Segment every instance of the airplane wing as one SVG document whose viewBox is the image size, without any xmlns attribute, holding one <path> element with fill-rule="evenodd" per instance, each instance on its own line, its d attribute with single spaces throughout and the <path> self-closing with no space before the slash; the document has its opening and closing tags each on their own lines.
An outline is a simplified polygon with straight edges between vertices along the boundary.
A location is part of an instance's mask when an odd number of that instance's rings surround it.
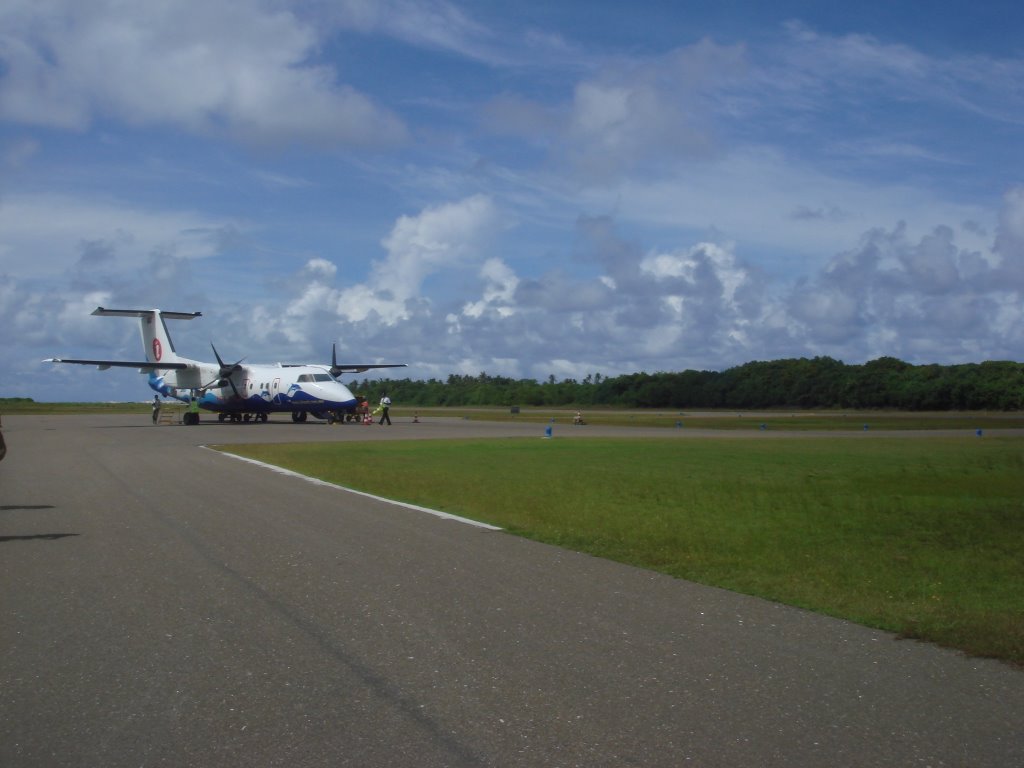
<svg viewBox="0 0 1024 768">
<path fill-rule="evenodd" d="M 336 352 L 336 344 L 332 344 L 332 363 L 329 371 L 332 376 L 337 376 L 343 373 L 359 373 L 367 370 L 379 368 L 390 368 L 407 367 L 407 364 L 338 364 Z"/>
<path fill-rule="evenodd" d="M 331 375 L 336 376 L 342 373 L 357 373 L 372 369 L 389 368 L 408 367 L 408 364 L 341 364 L 333 361 L 329 369 Z M 296 364 L 294 363 L 283 363 L 279 365 L 283 368 L 296 367 L 304 367 L 311 364 L 305 363 Z"/>
<path fill-rule="evenodd" d="M 332 374 L 347 372 L 356 373 L 363 372 L 370 369 L 407 367 L 407 364 L 333 364 L 331 370 Z"/>
<path fill-rule="evenodd" d="M 49 358 L 42 362 L 77 364 L 97 366 L 99 370 L 105 370 L 111 367 L 118 367 L 135 368 L 145 371 L 172 370 L 182 370 L 187 369 L 191 366 L 186 363 L 153 363 L 146 361 L 137 362 L 129 361 L 93 360 L 61 358 Z"/>
</svg>

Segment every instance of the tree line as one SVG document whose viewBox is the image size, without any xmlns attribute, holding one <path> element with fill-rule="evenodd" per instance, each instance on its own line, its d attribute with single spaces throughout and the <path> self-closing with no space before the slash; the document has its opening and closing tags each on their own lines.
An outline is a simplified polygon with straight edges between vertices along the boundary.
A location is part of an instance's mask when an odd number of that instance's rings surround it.
<svg viewBox="0 0 1024 768">
<path fill-rule="evenodd" d="M 756 408 L 804 408 L 808 409 L 855 408 L 941 411 L 948 410 L 978 410 L 1011 411 L 1024 410 L 1024 363 L 1000 361 L 953 365 L 912 365 L 891 357 L 883 357 L 855 366 L 827 357 L 752 362 L 722 371 L 644 372 L 606 378 L 595 372 L 582 380 L 549 378 L 545 381 L 487 375 L 449 375 L 446 380 L 368 379 L 352 382 L 351 389 L 373 400 L 385 391 L 399 405 L 430 407 L 445 406 L 622 407 L 688 409 L 705 408 L 749 409 Z"/>
</svg>

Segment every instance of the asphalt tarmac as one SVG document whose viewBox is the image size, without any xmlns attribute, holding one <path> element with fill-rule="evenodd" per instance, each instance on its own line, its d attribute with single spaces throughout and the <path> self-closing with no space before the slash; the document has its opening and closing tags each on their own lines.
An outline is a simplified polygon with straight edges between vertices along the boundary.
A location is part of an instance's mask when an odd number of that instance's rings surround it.
<svg viewBox="0 0 1024 768">
<path fill-rule="evenodd" d="M 148 416 L 5 416 L 8 453 L 0 468 L 0 764 L 6 768 L 37 766 L 589 766 L 1024 766 L 1024 671 L 754 598 L 698 585 L 437 517 L 274 472 L 201 447 L 205 444 L 258 441 L 371 440 L 543 434 L 539 425 L 397 419 L 393 427 L 309 424 L 151 426 Z M 562 426 L 554 440 L 624 432 Z"/>
</svg>

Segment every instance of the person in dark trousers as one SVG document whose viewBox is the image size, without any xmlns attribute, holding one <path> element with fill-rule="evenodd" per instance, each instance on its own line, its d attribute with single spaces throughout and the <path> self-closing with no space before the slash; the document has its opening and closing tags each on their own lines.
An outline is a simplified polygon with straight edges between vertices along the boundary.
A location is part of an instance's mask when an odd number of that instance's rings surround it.
<svg viewBox="0 0 1024 768">
<path fill-rule="evenodd" d="M 389 426 L 393 424 L 392 423 L 389 415 L 389 411 L 391 403 L 391 400 L 385 392 L 380 400 L 381 416 L 379 423 L 382 426 L 386 421 Z"/>
<path fill-rule="evenodd" d="M 161 407 L 161 403 L 160 399 L 158 395 L 154 395 L 154 398 L 152 406 L 152 420 L 155 425 L 158 421 Z"/>
</svg>

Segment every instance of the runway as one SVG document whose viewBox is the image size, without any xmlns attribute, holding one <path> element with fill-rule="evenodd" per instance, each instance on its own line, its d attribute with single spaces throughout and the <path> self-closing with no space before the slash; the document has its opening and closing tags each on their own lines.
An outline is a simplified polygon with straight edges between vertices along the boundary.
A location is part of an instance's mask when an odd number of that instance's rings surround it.
<svg viewBox="0 0 1024 768">
<path fill-rule="evenodd" d="M 541 436 L 543 425 L 437 420 L 381 426 L 272 423 L 154 427 L 147 416 L 4 416 L 8 455 L 0 465 L 0 764 L 8 768 L 64 766 L 948 766 L 1024 766 L 1024 671 L 802 611 L 477 528 L 266 470 L 200 447 L 212 443 Z M 566 426 L 556 428 L 555 439 L 646 431 Z"/>
</svg>

